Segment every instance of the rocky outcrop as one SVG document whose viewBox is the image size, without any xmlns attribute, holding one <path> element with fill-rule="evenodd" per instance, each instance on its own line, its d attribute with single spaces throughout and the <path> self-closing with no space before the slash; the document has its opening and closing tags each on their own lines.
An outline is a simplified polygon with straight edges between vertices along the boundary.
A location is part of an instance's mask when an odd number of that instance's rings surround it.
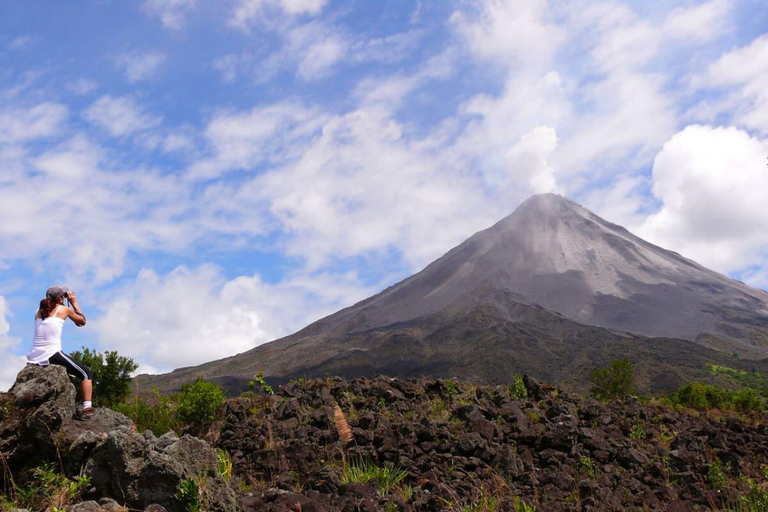
<svg viewBox="0 0 768 512">
<path fill-rule="evenodd" d="M 19 374 L 16 382 L 7 394 L 0 394 L 0 448 L 7 470 L 2 473 L 7 481 L 10 472 L 16 485 L 22 485 L 29 480 L 34 469 L 46 462 L 53 462 L 72 478 L 81 475 L 89 475 L 92 485 L 86 496 L 89 500 L 71 507 L 71 512 L 86 512 L 115 509 L 112 505 L 127 506 L 133 509 L 175 512 L 186 511 L 185 504 L 175 497 L 181 483 L 189 478 L 206 484 L 200 486 L 201 501 L 211 512 L 235 512 L 236 496 L 217 472 L 217 454 L 207 442 L 186 435 L 179 439 L 173 432 L 157 438 L 149 432 L 140 435 L 127 417 L 110 409 L 97 409 L 93 417 L 86 421 L 76 421 L 75 389 L 62 367 L 52 366 L 45 368 L 29 365 Z"/>
</svg>

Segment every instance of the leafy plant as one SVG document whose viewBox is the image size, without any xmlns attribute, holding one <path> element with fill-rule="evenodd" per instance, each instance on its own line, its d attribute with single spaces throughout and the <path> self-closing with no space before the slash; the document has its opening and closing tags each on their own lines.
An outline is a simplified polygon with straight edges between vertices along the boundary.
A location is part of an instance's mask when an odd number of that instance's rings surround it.
<svg viewBox="0 0 768 512">
<path fill-rule="evenodd" d="M 81 497 L 83 493 L 90 487 L 91 481 L 89 477 L 84 475 L 71 480 L 56 471 L 55 466 L 51 463 L 46 463 L 35 469 L 33 473 L 31 482 L 27 485 L 20 488 L 13 485 L 14 497 L 11 501 L 12 508 L 20 508 L 37 510 L 56 509 L 62 509 L 72 502 Z"/>
<path fill-rule="evenodd" d="M 723 469 L 722 465 L 718 459 L 715 459 L 710 465 L 707 475 L 707 480 L 712 489 L 719 492 L 725 489 L 727 484 L 727 479 Z"/>
<path fill-rule="evenodd" d="M 582 455 L 579 460 L 577 465 L 579 472 L 585 474 L 590 478 L 595 479 L 595 468 L 593 460 L 587 455 Z"/>
<path fill-rule="evenodd" d="M 272 395 L 274 392 L 273 388 L 266 382 L 264 375 L 264 371 L 262 370 L 257 373 L 253 376 L 253 380 L 247 382 L 248 388 L 253 391 L 256 390 L 260 390 L 266 394 Z"/>
<path fill-rule="evenodd" d="M 641 424 L 637 423 L 632 427 L 629 436 L 629 438 L 634 441 L 638 441 L 642 442 L 646 439 L 647 435 Z"/>
<path fill-rule="evenodd" d="M 590 391 L 594 397 L 600 400 L 605 401 L 617 398 L 622 398 L 635 392 L 633 381 L 634 379 L 633 370 L 633 366 L 627 358 L 621 359 L 614 359 L 609 366 L 593 370 L 590 374 L 590 380 L 593 385 Z"/>
<path fill-rule="evenodd" d="M 179 420 L 190 427 L 199 434 L 214 420 L 219 409 L 225 400 L 225 396 L 220 387 L 199 377 L 193 384 L 182 384 L 180 393 L 174 394 L 173 399 L 176 404 L 176 413 Z"/>
<path fill-rule="evenodd" d="M 513 508 L 514 512 L 536 512 L 536 508 L 533 504 L 529 505 L 516 496 L 513 500 Z"/>
<path fill-rule="evenodd" d="M 125 401 L 131 392 L 130 388 L 131 374 L 138 368 L 138 364 L 128 357 L 121 356 L 115 351 L 107 351 L 103 354 L 82 346 L 82 351 L 71 352 L 71 356 L 90 368 L 93 374 L 94 396 L 95 405 L 112 407 Z"/>
<path fill-rule="evenodd" d="M 201 508 L 201 496 L 199 484 L 196 480 L 189 478 L 180 483 L 175 496 L 186 507 L 189 512 L 199 512 Z"/>
<path fill-rule="evenodd" d="M 528 399 L 528 394 L 527 389 L 521 376 L 515 376 L 513 382 L 509 387 L 509 394 L 515 399 L 523 401 Z"/>
</svg>

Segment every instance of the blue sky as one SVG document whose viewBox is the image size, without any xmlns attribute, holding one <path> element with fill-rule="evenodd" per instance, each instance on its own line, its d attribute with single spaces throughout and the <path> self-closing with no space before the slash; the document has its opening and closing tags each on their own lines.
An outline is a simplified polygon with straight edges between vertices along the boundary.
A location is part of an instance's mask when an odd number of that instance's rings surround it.
<svg viewBox="0 0 768 512">
<path fill-rule="evenodd" d="M 29 347 L 37 303 L 49 285 L 62 282 L 77 291 L 89 321 L 85 329 L 65 328 L 64 349 L 72 351 L 83 345 L 132 356 L 148 372 L 165 371 L 238 353 L 291 332 L 416 272 L 473 233 L 501 219 L 532 193 L 559 191 L 651 241 L 756 286 L 768 288 L 768 12 L 763 2 L 731 0 L 662 2 L 508 0 L 359 2 L 324 0 L 150 0 L 127 2 L 102 0 L 73 3 L 53 1 L 3 2 L 0 34 L 0 389 L 11 385 Z"/>
</svg>

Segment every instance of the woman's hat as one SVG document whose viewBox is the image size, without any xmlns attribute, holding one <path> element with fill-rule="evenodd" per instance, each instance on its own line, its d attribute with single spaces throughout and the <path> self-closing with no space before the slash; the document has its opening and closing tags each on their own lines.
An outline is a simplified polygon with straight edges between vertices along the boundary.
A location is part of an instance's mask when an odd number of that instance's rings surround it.
<svg viewBox="0 0 768 512">
<path fill-rule="evenodd" d="M 55 300 L 66 294 L 68 292 L 68 288 L 66 286 L 58 285 L 53 285 L 47 290 L 46 295 L 47 298 Z"/>
</svg>

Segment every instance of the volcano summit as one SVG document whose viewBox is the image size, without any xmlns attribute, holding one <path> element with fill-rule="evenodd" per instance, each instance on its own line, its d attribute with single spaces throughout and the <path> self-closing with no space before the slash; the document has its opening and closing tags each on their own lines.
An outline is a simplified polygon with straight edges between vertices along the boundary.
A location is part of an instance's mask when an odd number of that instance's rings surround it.
<svg viewBox="0 0 768 512">
<path fill-rule="evenodd" d="M 473 379 L 492 383 L 508 381 L 512 373 L 526 373 L 564 385 L 584 386 L 590 368 L 613 357 L 629 357 L 637 366 L 640 388 L 667 390 L 686 380 L 703 377 L 708 362 L 747 368 L 768 366 L 768 339 L 768 293 L 719 274 L 677 254 L 647 242 L 560 195 L 546 194 L 531 197 L 500 222 L 474 235 L 413 276 L 368 299 L 318 321 L 292 335 L 232 357 L 163 375 L 139 377 L 139 385 L 173 388 L 199 374 L 236 390 L 259 369 L 277 380 L 330 373 L 351 376 L 381 373 L 404 376 L 424 375 Z"/>
</svg>

